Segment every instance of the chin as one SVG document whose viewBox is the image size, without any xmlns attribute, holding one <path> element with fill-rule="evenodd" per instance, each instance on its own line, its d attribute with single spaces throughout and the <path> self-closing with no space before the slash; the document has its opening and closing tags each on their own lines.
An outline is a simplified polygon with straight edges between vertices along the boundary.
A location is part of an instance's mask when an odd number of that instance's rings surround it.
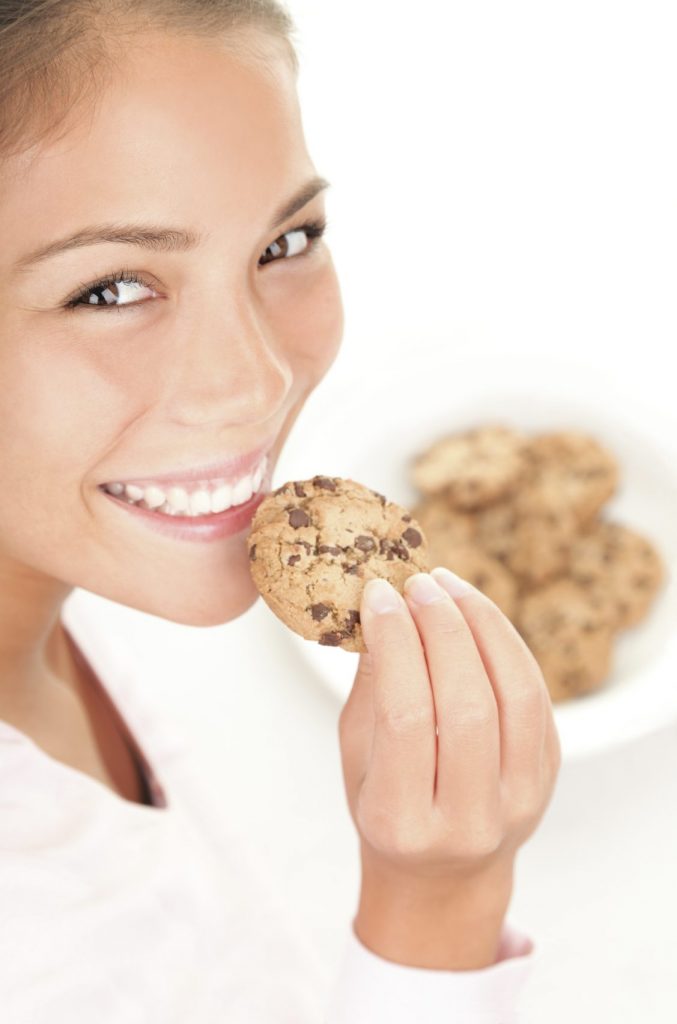
<svg viewBox="0 0 677 1024">
<path fill-rule="evenodd" d="M 92 581 L 81 581 L 78 585 L 117 603 L 157 617 L 183 625 L 202 627 L 219 626 L 236 619 L 249 610 L 260 596 L 248 571 L 243 573 L 234 569 L 225 576 L 223 588 L 215 589 L 213 581 L 208 585 L 197 585 L 172 588 L 165 583 L 154 593 L 146 587 L 130 590 L 129 586 L 100 588 L 92 585 Z"/>
<path fill-rule="evenodd" d="M 244 584 L 238 587 L 237 592 L 225 592 L 218 600 L 213 593 L 205 599 L 197 595 L 188 600 L 186 593 L 179 596 L 169 607 L 165 601 L 156 609 L 143 609 L 167 620 L 194 627 L 210 627 L 222 625 L 238 618 L 252 607 L 260 595 L 253 583 L 250 579 L 248 585 Z"/>
</svg>

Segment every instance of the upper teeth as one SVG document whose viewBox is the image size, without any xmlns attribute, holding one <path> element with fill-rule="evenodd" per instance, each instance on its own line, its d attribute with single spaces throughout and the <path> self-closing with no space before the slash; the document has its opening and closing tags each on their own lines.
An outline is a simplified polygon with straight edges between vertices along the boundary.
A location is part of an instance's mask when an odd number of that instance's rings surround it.
<svg viewBox="0 0 677 1024">
<path fill-rule="evenodd" d="M 198 515 L 221 512 L 232 506 L 244 503 L 258 490 L 267 467 L 267 456 L 264 455 L 257 466 L 249 473 L 237 481 L 227 482 L 222 478 L 197 482 L 185 486 L 169 484 L 162 485 L 152 482 L 142 485 L 115 482 L 105 485 L 105 489 L 117 496 L 124 496 L 131 502 L 142 502 L 149 508 L 169 514 L 177 514 Z"/>
</svg>

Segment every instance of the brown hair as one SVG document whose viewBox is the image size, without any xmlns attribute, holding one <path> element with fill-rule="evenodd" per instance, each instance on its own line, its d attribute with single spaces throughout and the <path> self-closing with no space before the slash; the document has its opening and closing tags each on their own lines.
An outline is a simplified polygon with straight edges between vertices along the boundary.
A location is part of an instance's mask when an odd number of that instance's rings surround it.
<svg viewBox="0 0 677 1024">
<path fill-rule="evenodd" d="M 228 44 L 238 53 L 265 60 L 264 50 L 257 49 L 255 35 L 249 30 L 257 29 L 280 40 L 297 76 L 299 65 L 292 37 L 297 30 L 290 15 L 280 0 L 0 0 L 0 161 L 20 154 L 44 140 L 59 138 L 59 129 L 67 130 L 69 118 L 76 110 L 94 106 L 116 64 L 116 55 L 123 53 L 139 32 L 148 31 L 184 34 Z"/>
</svg>

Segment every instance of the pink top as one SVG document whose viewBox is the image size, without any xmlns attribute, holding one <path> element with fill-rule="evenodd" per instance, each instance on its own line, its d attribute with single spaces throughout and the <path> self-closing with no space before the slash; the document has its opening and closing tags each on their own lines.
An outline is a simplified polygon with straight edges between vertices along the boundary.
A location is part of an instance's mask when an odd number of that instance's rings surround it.
<svg viewBox="0 0 677 1024">
<path fill-rule="evenodd" d="M 497 964 L 468 972 L 421 969 L 392 963 L 365 949 L 348 924 L 342 958 L 335 971 L 328 971 L 303 932 L 291 906 L 267 878 L 256 848 L 227 816 L 212 781 L 191 771 L 190 745 L 162 715 L 162 709 L 143 703 L 143 680 L 136 678 L 133 656 L 123 639 L 100 629 L 90 611 L 67 599 L 61 620 L 116 708 L 144 767 L 151 803 L 145 806 L 125 800 L 100 782 L 54 759 L 20 731 L 0 720 L 0 1001 L 2 1019 L 10 1024 L 144 1024 L 153 1020 L 168 1024 L 406 1024 L 515 1024 L 518 996 L 532 967 L 532 942 L 506 924 Z"/>
</svg>

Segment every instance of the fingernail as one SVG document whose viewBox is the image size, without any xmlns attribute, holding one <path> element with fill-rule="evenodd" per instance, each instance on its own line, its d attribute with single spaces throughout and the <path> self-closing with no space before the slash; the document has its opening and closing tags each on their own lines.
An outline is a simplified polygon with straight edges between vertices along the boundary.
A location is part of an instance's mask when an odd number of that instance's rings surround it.
<svg viewBox="0 0 677 1024">
<path fill-rule="evenodd" d="M 461 597 L 473 592 L 478 592 L 474 586 L 445 567 L 440 566 L 432 569 L 430 574 L 447 592 L 453 598 Z"/>
<path fill-rule="evenodd" d="M 447 594 L 429 574 L 420 572 L 411 575 L 405 580 L 404 589 L 407 596 L 412 598 L 418 605 L 425 605 L 439 601 L 446 600 Z"/>
<path fill-rule="evenodd" d="M 376 578 L 368 581 L 364 589 L 364 598 L 368 610 L 378 614 L 386 612 L 400 610 L 404 602 L 400 595 L 388 581 L 382 578 Z"/>
</svg>

